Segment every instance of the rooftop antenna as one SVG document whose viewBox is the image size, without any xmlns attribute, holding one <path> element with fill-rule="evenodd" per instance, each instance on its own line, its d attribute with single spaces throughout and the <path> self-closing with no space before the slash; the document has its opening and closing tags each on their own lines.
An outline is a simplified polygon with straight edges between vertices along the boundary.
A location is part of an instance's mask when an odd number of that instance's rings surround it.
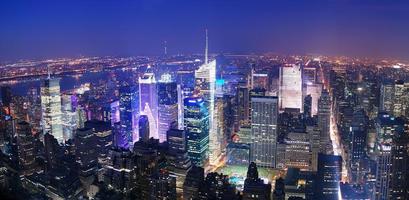
<svg viewBox="0 0 409 200">
<path fill-rule="evenodd" d="M 205 54 L 205 64 L 208 64 L 208 31 L 206 27 L 205 31 L 206 35 L 206 39 Z"/>
<path fill-rule="evenodd" d="M 50 67 L 47 63 L 47 76 L 48 74 L 47 78 L 50 79 L 51 79 L 51 76 Z"/>
<path fill-rule="evenodd" d="M 164 41 L 164 55 L 167 56 L 167 41 Z"/>
</svg>

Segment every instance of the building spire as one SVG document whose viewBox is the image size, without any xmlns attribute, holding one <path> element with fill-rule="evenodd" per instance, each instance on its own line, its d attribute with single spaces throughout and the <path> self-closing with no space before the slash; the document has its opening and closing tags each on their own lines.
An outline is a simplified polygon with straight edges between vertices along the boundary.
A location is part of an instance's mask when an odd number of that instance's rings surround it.
<svg viewBox="0 0 409 200">
<path fill-rule="evenodd" d="M 167 41 L 164 41 L 164 55 L 167 56 Z"/>
<path fill-rule="evenodd" d="M 48 74 L 47 78 L 50 79 L 51 79 L 51 76 L 50 67 L 47 63 L 47 76 Z"/>
<path fill-rule="evenodd" d="M 205 64 L 208 64 L 208 32 L 207 27 L 205 31 L 206 35 L 206 39 L 205 54 Z"/>
</svg>

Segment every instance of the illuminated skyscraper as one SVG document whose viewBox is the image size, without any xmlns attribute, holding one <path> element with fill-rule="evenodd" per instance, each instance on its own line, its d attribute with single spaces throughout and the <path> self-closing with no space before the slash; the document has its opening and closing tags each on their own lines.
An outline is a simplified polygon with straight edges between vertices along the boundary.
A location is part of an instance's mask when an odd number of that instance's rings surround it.
<svg viewBox="0 0 409 200">
<path fill-rule="evenodd" d="M 94 134 L 93 129 L 87 128 L 82 128 L 77 130 L 75 137 L 76 156 L 76 160 L 79 166 L 79 174 L 80 180 L 85 190 L 88 192 L 90 186 L 96 178 L 98 162 L 98 152 L 94 149 L 97 145 L 97 138 Z"/>
<path fill-rule="evenodd" d="M 184 107 L 183 100 L 183 92 L 182 87 L 179 83 L 177 86 L 178 103 L 178 129 L 184 129 L 184 110 L 183 105 Z"/>
<path fill-rule="evenodd" d="M 321 95 L 322 91 L 322 84 L 309 84 L 309 82 L 306 86 L 306 95 L 311 95 L 311 114 L 312 116 L 317 115 L 318 111 L 318 101 Z"/>
<path fill-rule="evenodd" d="M 201 66 L 195 72 L 195 90 L 198 95 L 202 96 L 208 108 L 209 118 L 209 138 L 210 142 L 209 143 L 210 152 L 209 159 L 211 165 L 215 165 L 220 156 L 219 152 L 222 152 L 218 148 L 220 145 L 220 141 L 217 140 L 217 120 L 219 120 L 215 118 L 215 110 L 216 74 L 216 59 L 208 63 L 208 44 L 207 29 L 206 32 L 206 40 L 205 59 L 205 63 Z"/>
<path fill-rule="evenodd" d="M 350 158 L 350 163 L 351 167 L 352 177 L 353 180 L 357 180 L 358 170 L 360 169 L 359 166 L 362 160 L 365 156 L 366 155 L 365 146 L 366 148 L 367 128 L 368 120 L 365 112 L 364 109 L 360 108 L 361 109 L 356 109 L 353 114 L 352 122 L 350 127 L 350 131 L 351 139 L 352 139 L 350 153 L 349 152 Z"/>
<path fill-rule="evenodd" d="M 307 95 L 304 99 L 304 116 L 308 118 L 312 116 L 311 114 L 312 106 L 312 99 L 311 95 Z"/>
<path fill-rule="evenodd" d="M 399 81 L 395 81 L 394 88 L 393 114 L 396 117 L 404 116 L 405 115 L 405 111 L 409 108 L 406 107 L 409 107 L 408 103 L 409 97 L 408 99 L 409 93 L 408 95 L 409 90 L 408 86 L 401 80 L 397 80 Z"/>
<path fill-rule="evenodd" d="M 145 114 L 149 117 L 149 122 L 150 138 L 152 137 L 159 140 L 158 129 L 158 100 L 157 85 L 154 74 L 151 67 L 149 65 L 147 69 L 142 77 L 139 77 L 139 108 L 140 112 Z"/>
<path fill-rule="evenodd" d="M 393 141 L 394 137 L 399 135 L 404 134 L 404 123 L 403 119 L 399 118 L 395 118 L 387 113 L 379 113 L 378 117 L 375 124 L 377 134 L 376 138 L 376 142 L 375 149 L 377 166 L 376 175 L 376 191 L 375 198 L 378 200 L 385 200 L 390 198 L 391 169 L 392 167 L 392 153 Z"/>
<path fill-rule="evenodd" d="M 50 77 L 50 76 L 42 82 L 41 89 L 41 100 L 42 116 L 42 120 L 43 136 L 47 133 L 53 135 L 58 142 L 61 143 L 68 139 L 68 138 L 63 135 L 62 121 L 61 102 L 59 79 L 55 79 Z"/>
<path fill-rule="evenodd" d="M 147 116 L 145 115 L 141 115 L 140 114 L 138 123 L 139 133 L 139 139 L 143 141 L 148 141 L 149 139 L 149 121 Z"/>
<path fill-rule="evenodd" d="M 249 108 L 249 101 L 250 99 L 249 95 L 249 91 L 247 87 L 239 87 L 237 90 L 237 97 L 236 95 L 238 107 L 237 109 L 238 115 L 238 119 L 239 125 L 243 125 L 248 124 L 249 118 L 250 109 Z"/>
<path fill-rule="evenodd" d="M 120 116 L 119 101 L 117 100 L 115 101 L 114 101 L 110 104 L 111 110 L 111 125 L 113 126 L 115 123 L 120 122 Z"/>
<path fill-rule="evenodd" d="M 167 159 L 169 163 L 169 171 L 172 175 L 172 176 L 176 177 L 176 188 L 178 193 L 181 194 L 183 189 L 183 184 L 185 180 L 187 173 L 191 170 L 192 166 L 191 160 L 188 155 L 186 143 L 186 131 L 177 129 L 177 123 L 172 123 L 172 126 L 167 133 L 167 141 L 169 145 L 169 149 L 167 155 Z"/>
<path fill-rule="evenodd" d="M 131 86 L 124 86 L 120 88 L 120 96 L 119 103 L 120 117 L 121 131 L 125 134 L 130 147 L 132 147 L 135 141 L 136 142 L 139 138 L 137 132 L 137 127 L 136 122 L 137 124 L 138 105 L 138 101 L 136 88 Z"/>
<path fill-rule="evenodd" d="M 330 135 L 330 130 L 331 104 L 331 100 L 328 92 L 324 90 L 321 95 L 318 102 L 318 125 L 321 131 L 320 139 L 321 147 L 321 152 L 323 153 L 330 152 L 332 148 L 331 144 Z"/>
<path fill-rule="evenodd" d="M 393 83 L 389 81 L 384 81 L 381 86 L 380 99 L 380 105 L 379 110 L 385 112 L 390 113 L 388 114 L 393 114 L 393 109 L 394 91 L 394 85 Z"/>
<path fill-rule="evenodd" d="M 252 110 L 251 117 L 252 140 L 251 147 L 251 160 L 259 166 L 266 167 L 276 167 L 277 135 L 277 128 L 278 106 L 278 101 L 277 97 L 267 96 L 262 96 L 258 97 L 251 97 L 251 106 Z"/>
<path fill-rule="evenodd" d="M 280 67 L 280 88 L 279 93 L 280 109 L 284 111 L 284 108 L 298 108 L 301 112 L 303 108 L 303 95 L 302 88 L 303 90 L 302 83 L 302 68 L 301 64 L 288 64 Z"/>
<path fill-rule="evenodd" d="M 63 131 L 63 135 L 68 139 L 72 139 L 74 131 L 78 128 L 77 125 L 77 118 L 78 116 L 72 103 L 72 97 L 74 97 L 70 94 L 63 94 L 62 97 L 62 113 Z"/>
<path fill-rule="evenodd" d="M 193 164 L 197 166 L 204 166 L 208 159 L 209 153 L 209 114 L 203 98 L 199 97 L 184 98 L 184 121 L 187 139 L 187 148 L 188 154 Z"/>
<path fill-rule="evenodd" d="M 407 115 L 408 110 L 409 94 L 408 95 L 409 89 L 409 85 L 403 81 L 399 80 L 398 80 L 394 82 L 390 81 L 384 81 L 381 86 L 380 101 L 380 111 L 386 112 L 390 114 L 392 114 L 396 117 L 403 116 Z"/>
<path fill-rule="evenodd" d="M 160 142 L 166 142 L 166 134 L 170 127 L 171 123 L 178 120 L 178 93 L 177 84 L 171 80 L 170 74 L 164 74 L 158 84 L 158 98 L 159 102 L 158 106 L 159 112 L 158 111 L 159 125 L 158 129 L 159 139 Z"/>
<path fill-rule="evenodd" d="M 29 124 L 29 123 L 22 121 L 16 124 L 16 130 L 17 142 L 19 166 L 22 171 L 25 175 L 33 173 L 36 170 L 35 165 L 35 159 L 36 157 L 34 138 L 31 132 L 31 128 Z"/>
<path fill-rule="evenodd" d="M 404 131 L 394 136 L 393 140 L 392 153 L 391 181 L 390 186 L 391 189 L 390 194 L 391 199 L 409 199 L 409 153 L 408 155 L 409 149 L 409 125 L 407 121 L 406 122 Z"/>
</svg>

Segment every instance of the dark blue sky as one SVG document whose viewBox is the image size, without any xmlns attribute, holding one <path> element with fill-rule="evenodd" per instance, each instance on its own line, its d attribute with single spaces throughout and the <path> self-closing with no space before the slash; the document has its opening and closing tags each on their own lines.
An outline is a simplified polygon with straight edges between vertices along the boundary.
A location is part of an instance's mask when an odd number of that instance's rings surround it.
<svg viewBox="0 0 409 200">
<path fill-rule="evenodd" d="M 183 1 L 147 0 L 126 1 L 122 0 L 96 0 L 92 1 L 82 0 L 53 1 L 39 0 L 28 1 L 12 0 L 0 0 L 0 61 L 22 58 L 48 58 L 65 56 L 96 55 L 157 55 L 163 52 L 162 41 L 168 41 L 168 50 L 169 54 L 184 53 L 201 53 L 204 46 L 204 28 L 209 28 L 210 52 L 265 52 L 288 53 L 317 53 L 329 55 L 348 55 L 382 57 L 392 57 L 409 59 L 409 1 L 401 0 L 285 0 L 281 1 L 247 0 L 216 0 L 212 1 L 190 0 Z"/>
</svg>

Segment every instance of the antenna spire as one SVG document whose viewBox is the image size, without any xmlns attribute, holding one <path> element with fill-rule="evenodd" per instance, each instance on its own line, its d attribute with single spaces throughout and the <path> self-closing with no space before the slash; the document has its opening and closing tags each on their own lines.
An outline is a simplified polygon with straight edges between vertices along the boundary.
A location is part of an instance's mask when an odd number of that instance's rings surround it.
<svg viewBox="0 0 409 200">
<path fill-rule="evenodd" d="M 47 63 L 47 74 L 49 76 L 47 76 L 49 80 L 51 77 L 50 67 Z"/>
<path fill-rule="evenodd" d="M 208 64 L 208 31 L 206 27 L 205 31 L 206 35 L 206 39 L 205 54 L 205 64 Z"/>
<path fill-rule="evenodd" d="M 167 56 L 167 41 L 164 41 L 164 55 Z"/>
</svg>

